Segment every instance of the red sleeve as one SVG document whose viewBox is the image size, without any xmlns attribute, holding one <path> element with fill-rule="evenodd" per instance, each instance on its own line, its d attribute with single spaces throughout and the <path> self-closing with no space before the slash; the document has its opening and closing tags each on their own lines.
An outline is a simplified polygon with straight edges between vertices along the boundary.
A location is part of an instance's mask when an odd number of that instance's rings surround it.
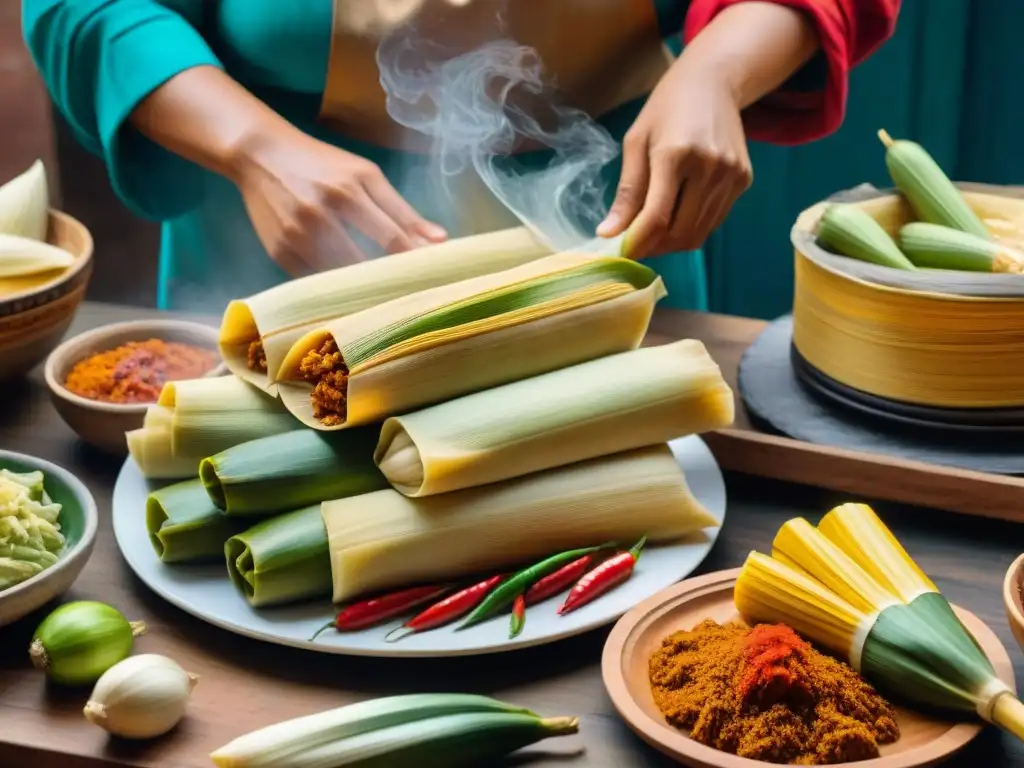
<svg viewBox="0 0 1024 768">
<path fill-rule="evenodd" d="M 828 72 L 824 90 L 802 93 L 783 89 L 766 97 L 745 111 L 743 119 L 750 139 L 785 145 L 799 144 L 820 138 L 836 130 L 845 118 L 849 70 L 863 60 L 893 34 L 901 0 L 770 0 L 803 11 L 813 19 L 817 26 Z M 684 40 L 688 43 L 725 8 L 746 0 L 692 0 L 685 23 Z"/>
</svg>

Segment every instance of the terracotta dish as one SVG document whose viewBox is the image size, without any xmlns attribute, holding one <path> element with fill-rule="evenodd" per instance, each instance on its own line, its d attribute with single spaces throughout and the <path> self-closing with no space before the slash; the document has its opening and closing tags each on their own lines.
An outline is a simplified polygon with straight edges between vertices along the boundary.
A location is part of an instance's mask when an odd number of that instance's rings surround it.
<svg viewBox="0 0 1024 768">
<path fill-rule="evenodd" d="M 615 708 L 631 728 L 651 746 L 682 763 L 695 768 L 757 768 L 765 763 L 724 753 L 690 739 L 684 732 L 666 723 L 654 702 L 648 675 L 649 658 L 665 637 L 675 631 L 691 628 L 709 618 L 721 623 L 739 619 L 733 603 L 733 589 L 740 569 L 710 574 L 681 582 L 638 605 L 616 624 L 605 645 L 602 662 L 604 682 Z M 906 709 L 897 708 L 901 737 L 896 743 L 883 747 L 879 758 L 840 765 L 844 768 L 914 768 L 936 765 L 964 747 L 981 732 L 979 723 L 953 723 L 927 717 Z M 974 615 L 957 608 L 957 613 L 991 660 L 999 676 L 1012 687 L 1014 683 L 1012 665 L 1005 649 L 993 632 Z"/>
<path fill-rule="evenodd" d="M 47 359 L 44 373 L 54 406 L 64 421 L 86 442 L 106 452 L 122 456 L 128 451 L 124 433 L 141 427 L 149 404 L 145 403 L 110 403 L 87 399 L 71 392 L 64 386 L 68 373 L 76 363 L 97 353 L 113 349 L 128 342 L 152 339 L 185 343 L 216 350 L 218 333 L 216 328 L 198 323 L 174 320 L 141 320 L 109 325 L 75 336 L 55 349 Z M 224 372 L 224 368 L 218 368 L 210 373 Z"/>
<path fill-rule="evenodd" d="M 1009 567 L 1004 581 L 1003 594 L 1004 604 L 1007 618 L 1014 636 L 1022 649 L 1024 649 L 1024 553 Z"/>
<path fill-rule="evenodd" d="M 65 271 L 14 278 L 0 278 L 0 380 L 22 376 L 45 358 L 66 333 L 84 296 L 92 271 L 93 239 L 86 226 L 66 214 L 50 210 L 47 243 L 63 248 L 75 257 L 75 263 Z"/>
</svg>

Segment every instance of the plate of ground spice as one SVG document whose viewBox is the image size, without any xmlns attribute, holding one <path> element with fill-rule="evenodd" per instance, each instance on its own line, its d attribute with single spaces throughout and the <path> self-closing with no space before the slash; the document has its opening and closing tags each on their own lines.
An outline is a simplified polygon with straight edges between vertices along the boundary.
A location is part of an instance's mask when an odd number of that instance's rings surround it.
<svg viewBox="0 0 1024 768">
<path fill-rule="evenodd" d="M 855 766 L 859 768 L 915 768 L 939 764 L 969 743 L 982 729 L 980 722 L 954 722 L 931 717 L 886 701 L 849 666 L 812 648 L 789 628 L 781 625 L 744 626 L 732 602 L 739 568 L 686 580 L 641 603 L 617 623 L 606 642 L 602 663 L 604 682 L 615 707 L 631 728 L 651 746 L 685 764 L 699 768 L 749 768 L 766 763 Z M 993 632 L 973 614 L 955 607 L 958 616 L 988 656 L 1000 678 L 1013 688 L 1014 678 L 1009 655 Z"/>
</svg>

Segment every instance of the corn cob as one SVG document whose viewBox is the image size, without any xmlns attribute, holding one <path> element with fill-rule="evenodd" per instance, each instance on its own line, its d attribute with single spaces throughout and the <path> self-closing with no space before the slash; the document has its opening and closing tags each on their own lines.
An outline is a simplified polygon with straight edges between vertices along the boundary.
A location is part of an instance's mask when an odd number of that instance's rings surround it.
<svg viewBox="0 0 1024 768">
<path fill-rule="evenodd" d="M 958 190 L 927 151 L 918 143 L 907 140 L 894 141 L 885 130 L 879 130 L 878 135 L 886 149 L 886 164 L 892 180 L 904 195 L 921 221 L 946 226 L 984 238 L 991 238 L 989 231 L 963 198 Z"/>
<path fill-rule="evenodd" d="M 915 266 L 900 250 L 894 241 L 875 219 L 856 205 L 848 204 L 832 204 L 825 211 L 818 226 L 817 237 L 819 244 L 844 256 L 897 269 L 914 270 Z"/>
<path fill-rule="evenodd" d="M 937 269 L 984 272 L 1021 273 L 1024 269 L 1024 254 L 996 241 L 944 226 L 922 222 L 911 222 L 900 229 L 900 244 L 903 251 L 916 266 Z"/>
</svg>

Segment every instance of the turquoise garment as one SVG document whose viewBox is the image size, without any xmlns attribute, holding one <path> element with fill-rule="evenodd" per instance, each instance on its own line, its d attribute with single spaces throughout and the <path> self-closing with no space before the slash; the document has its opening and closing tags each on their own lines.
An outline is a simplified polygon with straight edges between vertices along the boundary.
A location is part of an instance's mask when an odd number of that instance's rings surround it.
<svg viewBox="0 0 1024 768">
<path fill-rule="evenodd" d="M 82 144 L 105 159 L 116 194 L 138 215 L 162 222 L 158 307 L 219 313 L 232 298 L 248 295 L 286 280 L 288 276 L 269 259 L 252 228 L 239 193 L 231 183 L 166 151 L 136 132 L 125 120 L 138 103 L 170 78 L 192 66 L 219 66 L 303 131 L 377 163 L 396 187 L 427 218 L 452 229 L 445 199 L 429 181 L 429 158 L 388 150 L 337 136 L 316 123 L 330 48 L 332 0 L 41 0 L 23 0 L 24 37 L 58 107 Z M 668 305 L 705 309 L 707 292 L 701 252 L 669 255 L 649 262 L 662 273 L 670 292 Z M 655 0 L 665 35 L 679 35 L 686 4 L 677 0 Z M 632 103 L 605 118 L 605 125 L 619 141 L 641 106 Z M 619 168 L 609 168 L 609 195 L 613 192 Z"/>
</svg>

